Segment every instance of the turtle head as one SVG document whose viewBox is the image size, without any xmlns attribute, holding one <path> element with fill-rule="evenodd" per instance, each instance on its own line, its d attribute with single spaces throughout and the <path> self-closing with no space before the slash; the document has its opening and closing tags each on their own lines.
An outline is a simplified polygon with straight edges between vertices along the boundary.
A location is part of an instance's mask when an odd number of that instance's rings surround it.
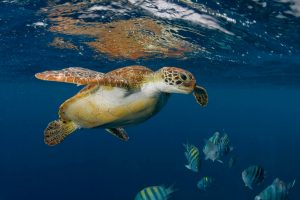
<svg viewBox="0 0 300 200">
<path fill-rule="evenodd" d="M 188 94 L 192 92 L 194 90 L 195 86 L 195 81 L 196 83 L 194 76 L 189 72 L 185 70 L 179 68 L 171 67 L 162 67 L 158 72 L 159 78 L 161 81 L 160 88 L 159 88 L 162 92 L 171 93 L 179 93 Z"/>
</svg>

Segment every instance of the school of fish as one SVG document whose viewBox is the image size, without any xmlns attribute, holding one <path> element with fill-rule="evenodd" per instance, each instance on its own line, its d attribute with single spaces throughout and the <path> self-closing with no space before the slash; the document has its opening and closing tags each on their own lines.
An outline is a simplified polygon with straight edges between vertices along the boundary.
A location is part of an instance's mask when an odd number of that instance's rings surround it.
<svg viewBox="0 0 300 200">
<path fill-rule="evenodd" d="M 229 136 L 225 133 L 215 132 L 207 141 L 206 139 L 202 151 L 204 155 L 204 160 L 218 161 L 223 164 L 223 160 L 232 152 L 234 148 L 230 145 L 230 141 Z M 286 183 L 278 178 L 276 178 L 271 185 L 268 186 L 258 194 L 254 198 L 254 200 L 290 200 L 288 196 L 291 190 L 295 185 L 296 179 L 289 183 Z M 267 173 L 265 169 L 260 165 L 250 165 L 241 172 L 243 182 L 245 186 L 252 190 L 253 190 L 253 187 L 258 187 L 262 185 L 267 177 Z M 166 187 L 161 185 L 159 186 L 150 186 L 143 189 L 136 195 L 135 200 L 168 200 L 171 196 L 171 194 L 176 190 L 172 187 Z M 187 144 L 183 144 L 184 148 L 184 153 L 187 163 L 185 166 L 186 169 L 195 173 L 199 173 L 201 166 L 201 157 L 199 149 L 195 144 L 185 143 Z M 213 187 L 217 185 L 215 178 L 210 176 L 204 176 L 195 184 L 199 191 L 204 192 Z M 233 168 L 239 158 L 235 155 L 231 155 L 231 156 L 228 160 L 228 168 Z M 206 170 L 200 170 L 204 172 Z"/>
</svg>

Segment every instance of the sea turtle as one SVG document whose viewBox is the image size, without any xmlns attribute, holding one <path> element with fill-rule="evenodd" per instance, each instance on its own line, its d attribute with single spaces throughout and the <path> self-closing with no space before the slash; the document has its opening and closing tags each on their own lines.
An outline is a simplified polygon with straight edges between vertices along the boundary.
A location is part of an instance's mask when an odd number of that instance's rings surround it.
<svg viewBox="0 0 300 200">
<path fill-rule="evenodd" d="M 194 76 L 189 72 L 180 68 L 170 67 L 164 67 L 154 72 L 150 69 L 143 66 L 128 66 L 111 71 L 107 73 L 103 73 L 79 67 L 72 67 L 56 71 L 47 71 L 35 74 L 35 77 L 42 80 L 72 83 L 79 85 L 86 85 L 79 93 L 64 102 L 59 109 L 59 119 L 54 121 L 50 122 L 44 132 L 44 142 L 50 146 L 53 146 L 63 141 L 65 137 L 69 135 L 79 128 L 89 128 L 100 127 L 104 128 L 110 133 L 122 140 L 127 141 L 129 137 L 123 127 L 134 124 L 140 123 L 148 119 L 158 112 L 166 103 L 171 93 L 177 93 L 188 94 L 192 92 L 200 105 L 205 106 L 209 100 L 205 88 L 196 85 Z"/>
</svg>

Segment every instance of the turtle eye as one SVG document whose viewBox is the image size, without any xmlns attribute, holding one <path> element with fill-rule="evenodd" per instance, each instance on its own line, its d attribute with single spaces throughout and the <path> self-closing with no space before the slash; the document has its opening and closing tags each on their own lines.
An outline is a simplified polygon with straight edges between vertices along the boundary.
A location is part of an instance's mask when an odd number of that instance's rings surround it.
<svg viewBox="0 0 300 200">
<path fill-rule="evenodd" d="M 184 74 L 180 74 L 180 78 L 184 81 L 188 80 L 187 79 L 187 76 Z"/>
</svg>

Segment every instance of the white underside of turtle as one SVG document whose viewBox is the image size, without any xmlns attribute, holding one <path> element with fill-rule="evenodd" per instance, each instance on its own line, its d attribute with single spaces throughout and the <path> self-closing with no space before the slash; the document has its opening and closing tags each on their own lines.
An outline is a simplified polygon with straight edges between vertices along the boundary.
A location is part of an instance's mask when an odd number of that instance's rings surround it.
<svg viewBox="0 0 300 200">
<path fill-rule="evenodd" d="M 165 93 L 158 93 L 148 97 L 148 93 L 142 90 L 132 92 L 122 88 L 116 88 L 108 89 L 104 86 L 100 86 L 96 92 L 90 95 L 77 100 L 64 109 L 66 117 L 80 127 L 85 128 L 103 127 L 108 128 L 117 128 L 140 123 L 148 119 L 162 108 L 166 103 L 168 95 Z"/>
</svg>

